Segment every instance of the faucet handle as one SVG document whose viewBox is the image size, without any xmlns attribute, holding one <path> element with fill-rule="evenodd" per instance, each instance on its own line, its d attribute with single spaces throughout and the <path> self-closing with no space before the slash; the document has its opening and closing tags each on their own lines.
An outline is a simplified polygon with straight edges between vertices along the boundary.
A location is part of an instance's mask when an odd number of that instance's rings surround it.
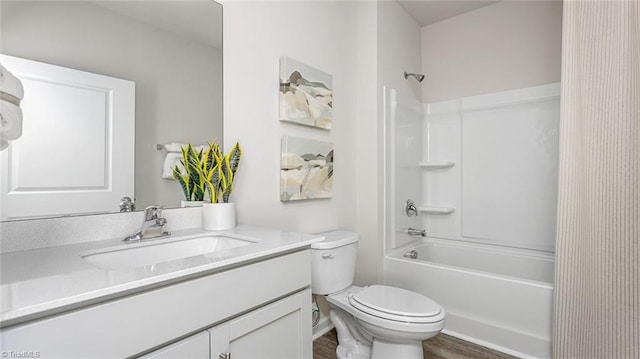
<svg viewBox="0 0 640 359">
<path fill-rule="evenodd" d="M 409 217 L 414 216 L 418 216 L 418 210 L 413 200 L 412 199 L 408 199 L 406 202 L 405 209 L 405 214 Z"/>
<path fill-rule="evenodd" d="M 133 200 L 129 197 L 125 196 L 121 198 L 121 203 L 120 201 L 119 206 L 120 212 L 131 212 L 135 210 L 135 204 Z"/>
<path fill-rule="evenodd" d="M 162 211 L 162 207 L 158 205 L 152 205 L 145 208 L 145 221 L 148 221 L 157 219 L 161 217 Z"/>
</svg>

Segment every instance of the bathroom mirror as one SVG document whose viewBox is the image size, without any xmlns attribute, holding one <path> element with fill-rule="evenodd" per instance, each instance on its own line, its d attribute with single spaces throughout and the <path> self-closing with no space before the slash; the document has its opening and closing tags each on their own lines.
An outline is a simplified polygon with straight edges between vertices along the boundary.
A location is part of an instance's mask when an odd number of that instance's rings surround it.
<svg viewBox="0 0 640 359">
<path fill-rule="evenodd" d="M 152 204 L 159 204 L 165 207 L 179 207 L 182 194 L 181 187 L 171 179 L 162 178 L 164 161 L 167 151 L 162 146 L 169 143 L 189 143 L 200 145 L 215 140 L 222 145 L 222 5 L 211 0 L 149 1 L 134 0 L 128 1 L 0 1 L 0 54 L 135 83 L 135 130 L 134 173 L 125 180 L 133 182 L 134 193 L 122 193 L 121 196 L 135 197 L 136 210 Z M 63 160 L 50 151 L 85 135 L 76 127 L 66 131 L 58 131 L 53 140 L 56 145 L 38 149 L 42 154 L 43 163 L 75 163 L 64 171 L 74 174 L 95 166 L 82 165 L 93 158 L 110 158 L 108 153 L 86 154 L 94 146 L 82 146 L 83 161 Z M 104 209 L 73 211 L 74 202 L 88 201 L 81 199 L 70 200 L 44 200 L 57 209 L 64 204 L 71 205 L 71 209 L 56 213 L 38 213 L 32 216 L 2 216 L 1 221 L 67 215 L 104 213 Z M 44 188 L 50 184 L 45 172 L 35 178 L 31 176 L 28 188 Z M 16 169 L 18 146 L 12 155 L 11 146 L 1 154 Z M 29 116 L 25 114 L 23 136 L 16 143 L 29 136 L 28 127 Z M 109 212 L 120 211 L 117 200 Z M 109 182 L 109 170 L 102 175 Z M 114 142 L 111 147 L 117 148 L 118 144 Z M 20 176 L 12 175 L 13 180 Z"/>
</svg>

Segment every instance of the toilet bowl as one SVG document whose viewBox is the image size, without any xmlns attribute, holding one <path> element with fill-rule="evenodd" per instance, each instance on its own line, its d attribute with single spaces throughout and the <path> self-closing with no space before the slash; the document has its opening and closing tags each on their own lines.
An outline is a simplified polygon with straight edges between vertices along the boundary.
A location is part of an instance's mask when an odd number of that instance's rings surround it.
<svg viewBox="0 0 640 359">
<path fill-rule="evenodd" d="M 445 311 L 439 304 L 429 298 L 414 292 L 400 288 L 381 285 L 362 287 L 352 285 L 355 268 L 355 255 L 358 235 L 352 232 L 342 231 L 324 232 L 325 240 L 312 245 L 312 292 L 317 295 L 325 295 L 330 305 L 330 318 L 337 330 L 339 345 L 336 351 L 338 358 L 363 359 L 399 358 L 416 359 L 423 358 L 422 341 L 436 335 L 445 327 Z"/>
<path fill-rule="evenodd" d="M 445 320 L 445 312 L 438 303 L 416 293 L 399 288 L 387 286 L 376 285 L 368 287 L 351 286 L 344 291 L 326 296 L 332 310 L 340 309 L 335 315 L 348 315 L 353 317 L 356 328 L 348 328 L 350 334 L 357 330 L 368 341 L 367 345 L 372 346 L 370 358 L 423 358 L 422 341 L 438 334 L 444 328 Z M 335 313 L 331 313 L 333 319 Z"/>
</svg>

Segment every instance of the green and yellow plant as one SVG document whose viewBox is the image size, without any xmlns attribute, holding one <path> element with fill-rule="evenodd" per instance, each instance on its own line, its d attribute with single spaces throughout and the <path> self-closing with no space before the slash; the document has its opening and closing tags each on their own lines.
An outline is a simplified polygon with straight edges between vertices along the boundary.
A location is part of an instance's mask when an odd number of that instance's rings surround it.
<svg viewBox="0 0 640 359">
<path fill-rule="evenodd" d="M 182 155 L 181 164 L 184 169 L 177 165 L 173 170 L 173 178 L 181 185 L 186 201 L 202 201 L 206 200 L 211 203 L 228 203 L 230 195 L 233 190 L 233 184 L 238 167 L 241 159 L 242 153 L 239 143 L 235 144 L 226 156 L 223 155 L 220 147 L 215 141 L 209 144 L 206 149 L 198 151 L 190 144 L 182 148 Z M 206 193 L 210 194 L 206 199 Z"/>
<path fill-rule="evenodd" d="M 173 170 L 173 179 L 178 182 L 183 191 L 186 201 L 203 201 L 204 199 L 206 187 L 205 182 L 205 178 L 201 176 L 201 170 L 203 166 L 203 150 L 197 151 L 195 149 L 191 144 L 187 144 L 187 146 L 181 148 L 182 153 L 182 157 L 180 161 L 183 169 L 176 165 Z"/>
<path fill-rule="evenodd" d="M 229 203 L 229 197 L 233 190 L 233 184 L 238 167 L 242 156 L 242 151 L 238 142 L 233 146 L 228 154 L 224 156 L 219 146 L 215 142 L 210 144 L 204 154 L 203 160 L 204 164 L 201 168 L 200 176 L 204 178 L 204 184 L 209 194 L 208 202 L 213 203 Z"/>
</svg>

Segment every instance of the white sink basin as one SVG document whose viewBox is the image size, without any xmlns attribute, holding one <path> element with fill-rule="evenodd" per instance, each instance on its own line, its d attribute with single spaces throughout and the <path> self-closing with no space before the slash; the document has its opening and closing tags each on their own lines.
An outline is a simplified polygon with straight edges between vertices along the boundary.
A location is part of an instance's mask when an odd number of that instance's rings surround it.
<svg viewBox="0 0 640 359">
<path fill-rule="evenodd" d="M 201 255 L 210 254 L 256 243 L 258 239 L 241 238 L 224 235 L 202 235 L 196 237 L 174 238 L 159 240 L 150 240 L 129 244 L 81 253 L 80 256 L 85 260 L 99 267 L 107 269 L 125 269 L 160 263 L 185 258 Z"/>
</svg>

